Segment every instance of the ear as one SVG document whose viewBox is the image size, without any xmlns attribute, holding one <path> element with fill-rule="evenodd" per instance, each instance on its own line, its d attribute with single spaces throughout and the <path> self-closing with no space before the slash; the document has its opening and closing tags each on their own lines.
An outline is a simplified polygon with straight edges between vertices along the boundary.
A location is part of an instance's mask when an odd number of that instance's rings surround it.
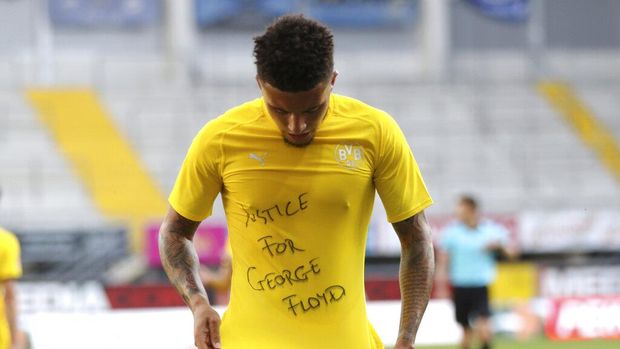
<svg viewBox="0 0 620 349">
<path fill-rule="evenodd" d="M 262 91 L 262 82 L 259 76 L 257 74 L 255 78 L 257 83 L 257 84 L 260 90 Z"/>
<path fill-rule="evenodd" d="M 337 79 L 338 74 L 339 74 L 337 70 L 333 70 L 335 71 L 332 74 L 332 76 L 330 82 L 330 83 L 333 88 Z"/>
</svg>

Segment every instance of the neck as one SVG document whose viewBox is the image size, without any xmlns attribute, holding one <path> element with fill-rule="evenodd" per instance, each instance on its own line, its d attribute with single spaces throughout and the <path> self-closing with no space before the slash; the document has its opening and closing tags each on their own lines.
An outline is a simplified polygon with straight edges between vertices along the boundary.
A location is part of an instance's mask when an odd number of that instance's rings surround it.
<svg viewBox="0 0 620 349">
<path fill-rule="evenodd" d="M 470 218 L 465 220 L 464 222 L 468 227 L 472 228 L 476 228 L 479 222 L 478 218 L 476 217 L 472 217 Z"/>
</svg>

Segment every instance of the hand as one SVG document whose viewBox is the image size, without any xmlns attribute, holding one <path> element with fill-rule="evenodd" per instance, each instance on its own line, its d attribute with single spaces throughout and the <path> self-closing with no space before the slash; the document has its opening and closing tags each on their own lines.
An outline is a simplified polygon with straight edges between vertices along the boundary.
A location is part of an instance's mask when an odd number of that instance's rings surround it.
<svg viewBox="0 0 620 349">
<path fill-rule="evenodd" d="M 501 251 L 503 249 L 503 245 L 498 241 L 492 241 L 485 246 L 485 250 L 489 252 Z"/>
<path fill-rule="evenodd" d="M 195 346 L 199 349 L 217 349 L 221 348 L 220 335 L 220 325 L 221 321 L 219 315 L 209 304 L 205 303 L 195 307 L 193 312 L 194 316 L 194 330 Z"/>
<path fill-rule="evenodd" d="M 448 286 L 444 284 L 445 285 L 438 285 L 435 290 L 434 297 L 437 298 L 442 299 L 446 299 L 450 298 L 450 291 Z"/>
<path fill-rule="evenodd" d="M 406 340 L 402 340 L 398 339 L 393 349 L 413 349 L 415 348 L 413 344 L 410 342 Z"/>
<path fill-rule="evenodd" d="M 16 334 L 12 337 L 12 344 L 8 346 L 10 347 L 8 348 L 15 349 L 22 349 L 27 348 L 28 341 L 26 333 L 18 330 Z"/>
</svg>

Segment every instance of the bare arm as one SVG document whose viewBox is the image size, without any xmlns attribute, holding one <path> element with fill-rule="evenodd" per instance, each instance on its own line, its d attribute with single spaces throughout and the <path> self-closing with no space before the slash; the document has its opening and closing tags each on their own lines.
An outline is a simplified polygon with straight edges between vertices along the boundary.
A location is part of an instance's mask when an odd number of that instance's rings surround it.
<svg viewBox="0 0 620 349">
<path fill-rule="evenodd" d="M 159 240 L 159 248 L 163 266 L 171 282 L 175 286 L 187 305 L 193 310 L 192 305 L 198 300 L 207 298 L 206 293 L 200 281 L 199 272 L 199 264 L 197 256 L 192 240 L 199 223 L 186 219 L 170 208 L 160 229 Z"/>
<path fill-rule="evenodd" d="M 2 282 L 2 288 L 4 288 L 5 308 L 6 318 L 8 322 L 10 332 L 13 343 L 17 341 L 18 334 L 17 327 L 17 319 L 16 292 L 14 282 L 15 281 L 9 280 Z"/>
<path fill-rule="evenodd" d="M 489 251 L 498 253 L 509 260 L 516 260 L 519 256 L 519 252 L 517 248 L 514 244 L 509 243 L 505 244 L 498 242 L 494 242 L 486 246 L 486 250 Z"/>
<path fill-rule="evenodd" d="M 188 220 L 170 208 L 160 229 L 159 238 L 159 248 L 163 266 L 170 280 L 194 314 L 195 334 L 195 345 L 200 349 L 220 348 L 219 337 L 219 316 L 209 304 L 208 298 L 200 278 L 199 271 L 200 267 L 192 239 L 200 222 Z"/>
<path fill-rule="evenodd" d="M 519 249 L 513 244 L 509 244 L 505 246 L 503 246 L 502 252 L 507 259 L 511 261 L 513 261 L 519 258 L 519 253 L 520 255 Z"/>
<path fill-rule="evenodd" d="M 434 270 L 434 254 L 430 228 L 423 211 L 409 218 L 393 225 L 401 244 L 401 256 L 399 277 L 402 302 L 400 325 L 397 342 L 394 348 L 399 349 L 413 348 L 418 328 L 430 297 Z"/>
<path fill-rule="evenodd" d="M 437 263 L 435 273 L 435 295 L 439 298 L 445 298 L 449 297 L 449 287 L 450 283 L 449 278 L 449 255 L 447 251 L 438 248 L 436 258 Z"/>
</svg>

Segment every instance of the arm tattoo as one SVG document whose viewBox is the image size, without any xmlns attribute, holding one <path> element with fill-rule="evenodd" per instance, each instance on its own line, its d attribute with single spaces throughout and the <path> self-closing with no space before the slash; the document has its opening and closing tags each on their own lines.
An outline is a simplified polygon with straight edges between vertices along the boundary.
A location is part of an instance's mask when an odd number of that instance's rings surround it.
<svg viewBox="0 0 620 349">
<path fill-rule="evenodd" d="M 186 219 L 175 212 L 169 212 L 161 227 L 159 237 L 159 249 L 162 262 L 164 269 L 170 280 L 184 300 L 187 305 L 190 306 L 190 299 L 193 295 L 200 294 L 207 296 L 204 287 L 200 281 L 198 258 L 192 240 L 195 231 L 200 223 Z"/>
<path fill-rule="evenodd" d="M 401 243 L 401 256 L 399 277 L 402 302 L 400 325 L 398 337 L 410 343 L 414 341 L 423 315 L 430 297 L 435 264 L 433 247 L 430 227 L 423 211 L 405 220 L 394 224 L 393 224 Z"/>
</svg>

